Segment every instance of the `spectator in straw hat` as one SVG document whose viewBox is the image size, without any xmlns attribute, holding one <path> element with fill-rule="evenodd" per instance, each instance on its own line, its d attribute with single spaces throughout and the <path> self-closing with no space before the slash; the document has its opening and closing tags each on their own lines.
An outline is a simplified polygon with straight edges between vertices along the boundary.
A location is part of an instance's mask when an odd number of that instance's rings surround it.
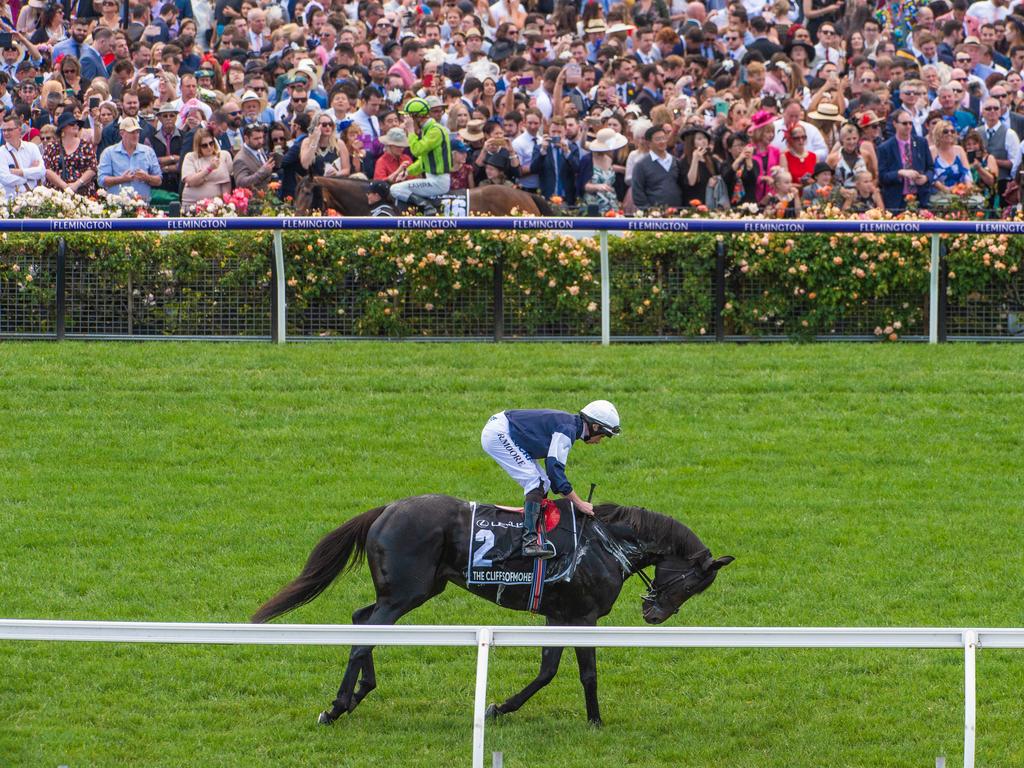
<svg viewBox="0 0 1024 768">
<path fill-rule="evenodd" d="M 377 160 L 374 169 L 373 179 L 392 182 L 398 177 L 399 173 L 413 163 L 412 155 L 408 152 L 409 143 L 407 135 L 402 128 L 392 128 L 380 140 L 384 150 Z"/>
</svg>

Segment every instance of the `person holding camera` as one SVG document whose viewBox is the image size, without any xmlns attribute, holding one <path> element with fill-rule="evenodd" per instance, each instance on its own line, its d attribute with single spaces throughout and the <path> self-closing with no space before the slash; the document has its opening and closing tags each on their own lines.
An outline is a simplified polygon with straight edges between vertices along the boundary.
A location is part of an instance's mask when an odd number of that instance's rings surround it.
<svg viewBox="0 0 1024 768">
<path fill-rule="evenodd" d="M 485 132 L 490 132 L 485 140 L 481 151 L 477 153 L 474 162 L 479 170 L 476 176 L 478 185 L 488 178 L 487 167 L 502 169 L 507 178 L 518 178 L 520 163 L 517 153 L 513 150 L 511 142 L 506 138 L 503 128 L 497 122 L 490 122 L 485 125 Z"/>
<path fill-rule="evenodd" d="M 265 150 L 267 127 L 261 123 L 247 123 L 243 128 L 243 145 L 235 157 L 232 174 L 236 187 L 248 189 L 255 192 L 267 188 L 281 159 L 281 155 L 269 153 Z"/>
</svg>

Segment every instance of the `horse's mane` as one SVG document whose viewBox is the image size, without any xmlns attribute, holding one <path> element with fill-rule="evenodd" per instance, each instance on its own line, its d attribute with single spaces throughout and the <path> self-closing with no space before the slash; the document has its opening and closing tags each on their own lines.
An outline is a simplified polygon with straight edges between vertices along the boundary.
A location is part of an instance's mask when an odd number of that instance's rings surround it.
<svg viewBox="0 0 1024 768">
<path fill-rule="evenodd" d="M 609 503 L 594 505 L 594 512 L 597 519 L 610 525 L 624 525 L 633 530 L 638 538 L 647 542 L 655 542 L 667 545 L 668 552 L 683 557 L 690 556 L 694 545 L 695 534 L 687 526 L 671 517 L 637 506 L 622 506 Z"/>
</svg>

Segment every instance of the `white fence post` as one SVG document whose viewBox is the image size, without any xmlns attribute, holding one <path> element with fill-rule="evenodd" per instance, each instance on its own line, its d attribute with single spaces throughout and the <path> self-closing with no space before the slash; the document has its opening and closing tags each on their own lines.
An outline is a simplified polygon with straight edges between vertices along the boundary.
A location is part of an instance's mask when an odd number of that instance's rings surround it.
<svg viewBox="0 0 1024 768">
<path fill-rule="evenodd" d="M 938 344 L 939 310 L 939 291 L 940 249 L 941 243 L 939 234 L 932 234 L 931 239 L 930 293 L 929 330 L 929 344 Z"/>
<path fill-rule="evenodd" d="M 976 650 L 978 642 L 977 632 L 973 630 L 964 631 L 963 637 L 965 660 L 965 719 L 964 742 L 964 768 L 974 768 L 975 764 L 976 716 Z"/>
<path fill-rule="evenodd" d="M 601 280 L 601 303 L 602 345 L 606 346 L 610 345 L 610 276 L 608 242 L 608 231 L 603 230 L 599 232 Z"/>
<path fill-rule="evenodd" d="M 488 628 L 480 628 L 477 633 L 478 654 L 477 661 L 474 713 L 473 740 L 473 757 L 472 764 L 473 768 L 484 768 L 485 709 L 486 705 L 489 650 L 492 640 L 492 631 Z"/>
<path fill-rule="evenodd" d="M 274 230 L 273 238 L 276 279 L 275 289 L 277 302 L 276 335 L 278 343 L 283 344 L 286 340 L 287 313 L 285 288 L 286 280 L 284 265 L 282 230 Z"/>
</svg>

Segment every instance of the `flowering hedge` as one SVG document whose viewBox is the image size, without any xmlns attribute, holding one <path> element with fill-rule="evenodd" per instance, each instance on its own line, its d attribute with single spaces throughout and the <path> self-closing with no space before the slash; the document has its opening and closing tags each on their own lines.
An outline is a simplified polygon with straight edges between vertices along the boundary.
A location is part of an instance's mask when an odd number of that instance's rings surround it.
<svg viewBox="0 0 1024 768">
<path fill-rule="evenodd" d="M 290 333 L 302 335 L 403 336 L 488 336 L 493 328 L 494 263 L 503 265 L 504 325 L 507 336 L 597 335 L 600 328 L 599 250 L 596 240 L 529 232 L 410 231 L 374 232 L 284 232 Z M 78 233 L 65 235 L 70 259 L 68 331 L 225 335 L 270 333 L 270 232 Z M 724 314 L 727 334 L 805 337 L 817 334 L 865 334 L 892 339 L 925 333 L 930 238 L 920 235 L 824 235 L 744 234 L 723 237 L 729 253 Z M 699 336 L 713 332 L 713 287 L 716 234 L 633 233 L 610 238 L 612 333 L 619 336 Z M 1005 334 L 1007 313 L 1021 308 L 1021 238 L 994 236 L 948 236 L 950 333 Z M 0 332 L 52 331 L 57 236 L 10 235 L 0 238 Z M 130 311 L 131 323 L 119 318 Z"/>
</svg>

